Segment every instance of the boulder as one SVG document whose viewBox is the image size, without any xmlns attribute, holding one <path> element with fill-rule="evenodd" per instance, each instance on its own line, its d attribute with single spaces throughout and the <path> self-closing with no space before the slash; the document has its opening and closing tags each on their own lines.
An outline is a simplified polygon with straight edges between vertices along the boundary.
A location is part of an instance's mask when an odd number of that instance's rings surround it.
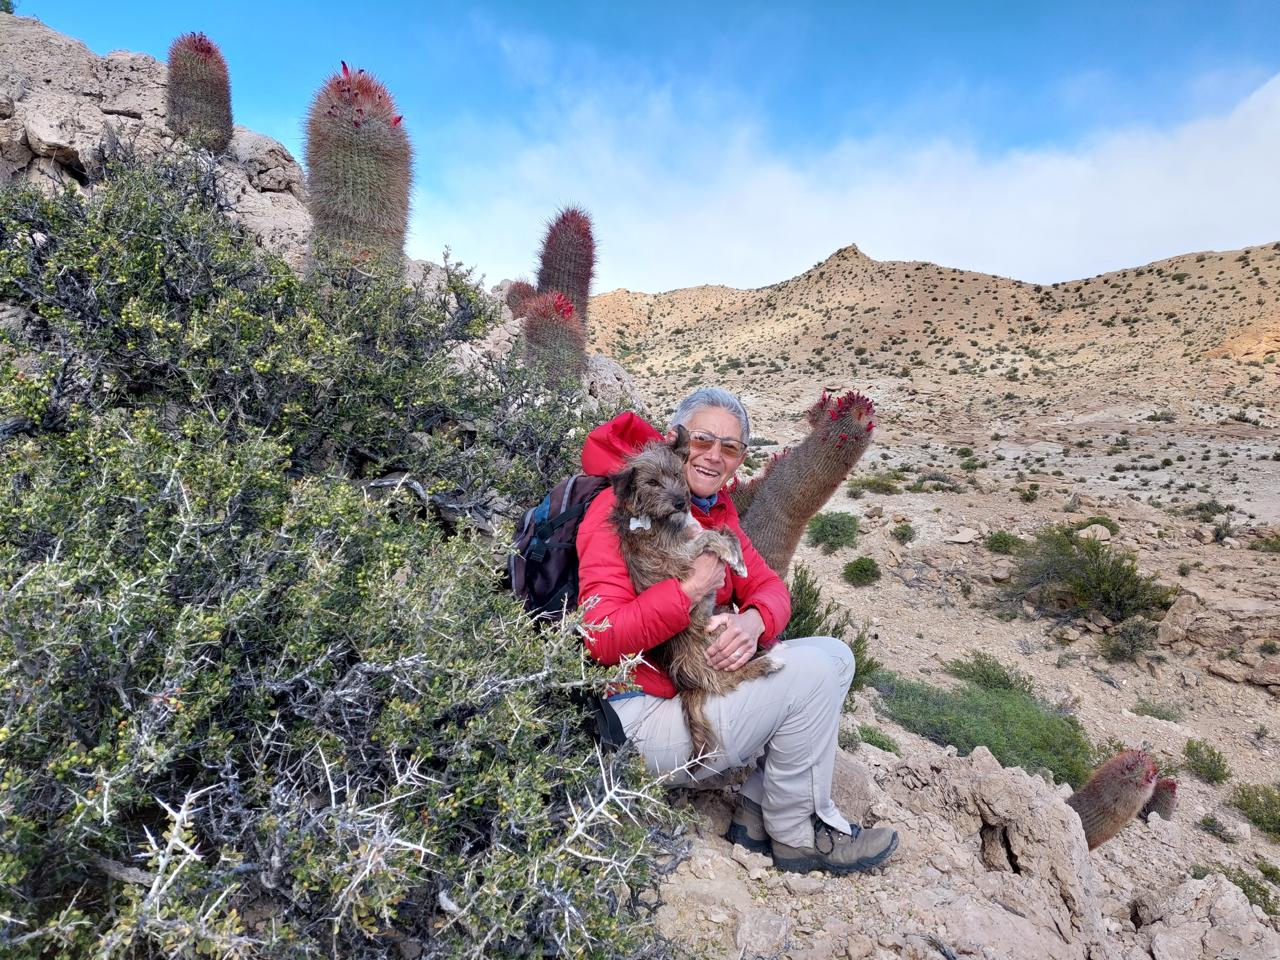
<svg viewBox="0 0 1280 960">
<path fill-rule="evenodd" d="M 1133 915 L 1153 960 L 1274 960 L 1280 956 L 1280 935 L 1259 920 L 1242 891 L 1220 874 L 1212 874 L 1201 880 L 1188 880 L 1172 889 L 1158 893 L 1144 892 L 1134 902 Z"/>
<path fill-rule="evenodd" d="M 166 65 L 140 53 L 116 52 L 99 58 L 81 42 L 60 34 L 32 18 L 5 16 L 0 38 L 0 102 L 0 182 L 20 179 L 49 194 L 94 183 L 104 154 L 122 144 L 143 157 L 170 154 L 178 144 L 165 123 Z M 303 265 L 311 221 L 305 206 L 302 170 L 285 148 L 274 139 L 237 127 L 231 146 L 217 161 L 226 192 L 234 205 L 229 215 L 251 232 L 260 246 L 297 268 Z"/>
</svg>

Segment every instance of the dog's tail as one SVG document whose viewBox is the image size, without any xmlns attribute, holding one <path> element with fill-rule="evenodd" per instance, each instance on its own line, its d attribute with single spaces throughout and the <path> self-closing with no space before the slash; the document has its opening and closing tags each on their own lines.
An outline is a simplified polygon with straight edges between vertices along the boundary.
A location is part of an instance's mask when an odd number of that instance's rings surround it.
<svg viewBox="0 0 1280 960">
<path fill-rule="evenodd" d="M 692 744 L 692 756 L 695 758 L 708 756 L 716 750 L 717 740 L 715 733 L 705 716 L 705 705 L 708 694 L 704 689 L 687 689 L 680 692 L 682 707 Z"/>
</svg>

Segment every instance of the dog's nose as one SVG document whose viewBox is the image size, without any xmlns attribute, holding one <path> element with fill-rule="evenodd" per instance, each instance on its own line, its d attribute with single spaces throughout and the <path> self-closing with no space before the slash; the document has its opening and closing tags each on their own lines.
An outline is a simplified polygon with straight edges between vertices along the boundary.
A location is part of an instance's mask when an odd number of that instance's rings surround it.
<svg viewBox="0 0 1280 960">
<path fill-rule="evenodd" d="M 687 499 L 683 498 L 677 498 L 673 500 L 673 507 L 679 511 L 687 511 L 689 506 Z"/>
</svg>

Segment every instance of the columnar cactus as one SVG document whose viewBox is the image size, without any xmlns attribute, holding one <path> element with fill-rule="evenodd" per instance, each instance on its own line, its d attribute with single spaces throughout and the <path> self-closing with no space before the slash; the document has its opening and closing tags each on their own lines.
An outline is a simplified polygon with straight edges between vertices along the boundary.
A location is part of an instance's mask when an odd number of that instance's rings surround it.
<svg viewBox="0 0 1280 960">
<path fill-rule="evenodd" d="M 742 527 L 769 566 L 783 578 L 808 523 L 852 469 L 870 444 L 874 427 L 874 405 L 868 397 L 852 391 L 839 397 L 824 393 L 807 414 L 811 427 L 809 435 L 798 445 L 777 458 L 759 475 L 729 493 L 742 518 Z"/>
<path fill-rule="evenodd" d="M 1128 822 L 1141 811 L 1153 794 L 1157 777 L 1157 769 L 1153 760 L 1142 751 L 1128 750 L 1120 753 L 1100 766 L 1080 790 L 1066 800 L 1079 815 L 1090 851 L 1117 835 Z"/>
<path fill-rule="evenodd" d="M 522 316 L 525 302 L 537 295 L 537 290 L 526 280 L 520 279 L 513 282 L 507 291 L 506 300 L 507 305 L 515 316 Z"/>
<path fill-rule="evenodd" d="M 596 261 L 596 255 L 590 216 L 580 208 L 570 207 L 561 211 L 549 225 L 542 245 L 536 290 L 540 294 L 561 291 L 569 297 L 585 328 L 588 318 L 588 299 Z"/>
<path fill-rule="evenodd" d="M 364 70 L 351 71 L 343 61 L 341 70 L 328 79 L 316 94 L 308 116 L 305 152 L 307 165 L 309 206 L 313 219 L 312 254 L 330 251 L 358 261 L 386 258 L 397 261 L 402 257 L 408 220 L 412 154 L 411 146 L 389 90 Z"/>
<path fill-rule="evenodd" d="M 570 299 L 559 291 L 535 295 L 523 303 L 525 356 L 527 364 L 543 368 L 551 380 L 560 383 L 569 383 L 580 380 L 585 371 L 586 357 L 585 351 L 586 337 L 585 328 Z"/>
<path fill-rule="evenodd" d="M 179 37 L 172 43 L 168 55 L 166 104 L 167 124 L 173 131 L 197 146 L 219 153 L 225 150 L 230 142 L 233 127 L 227 66 L 217 46 L 203 33 L 188 33 Z"/>
<path fill-rule="evenodd" d="M 1177 805 L 1177 784 L 1173 779 L 1163 778 L 1156 782 L 1151 798 L 1142 809 L 1141 815 L 1144 819 L 1151 813 L 1157 813 L 1163 820 L 1168 821 L 1172 820 Z"/>
</svg>

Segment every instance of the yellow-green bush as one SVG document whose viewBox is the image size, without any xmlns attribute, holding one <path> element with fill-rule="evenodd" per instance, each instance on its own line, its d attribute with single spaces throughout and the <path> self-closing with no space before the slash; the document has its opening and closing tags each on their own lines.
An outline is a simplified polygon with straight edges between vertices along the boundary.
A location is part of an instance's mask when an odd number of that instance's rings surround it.
<svg viewBox="0 0 1280 960">
<path fill-rule="evenodd" d="M 486 535 L 570 466 L 585 427 L 569 395 L 557 396 L 513 365 L 456 374 L 445 360 L 454 345 L 482 333 L 493 317 L 489 301 L 457 270 L 441 293 L 410 289 L 394 277 L 321 270 L 305 280 L 263 257 L 222 218 L 210 170 L 178 162 L 152 169 L 120 165 L 90 199 L 0 192 L 0 298 L 32 309 L 35 317 L 8 335 L 0 377 L 0 940 L 6 956 L 396 956 L 420 946 L 427 956 L 651 954 L 638 900 L 669 841 L 666 812 L 633 756 L 597 754 L 576 699 L 604 679 L 588 665 L 571 626 L 541 634 L 498 584 L 503 541 Z M 376 489 L 369 482 L 390 476 L 405 482 Z"/>
</svg>

